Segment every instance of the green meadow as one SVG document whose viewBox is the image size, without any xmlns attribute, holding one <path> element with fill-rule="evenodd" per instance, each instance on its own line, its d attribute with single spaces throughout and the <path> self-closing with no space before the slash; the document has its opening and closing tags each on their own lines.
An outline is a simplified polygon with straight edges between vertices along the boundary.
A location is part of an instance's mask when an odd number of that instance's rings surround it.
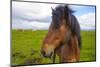
<svg viewBox="0 0 100 67">
<path fill-rule="evenodd" d="M 52 59 L 45 58 L 41 56 L 40 50 L 41 48 L 42 42 L 44 38 L 47 33 L 47 31 L 45 30 L 35 30 L 37 31 L 27 30 L 22 31 L 20 30 L 12 30 L 12 38 L 11 53 L 11 59 L 12 57 L 11 61 L 12 65 L 19 65 L 34 64 L 45 64 L 52 63 Z M 96 59 L 96 40 L 95 31 L 81 31 L 82 41 L 81 54 L 80 61 L 95 61 Z M 57 56 L 56 61 L 56 63 L 59 63 L 59 59 Z"/>
</svg>

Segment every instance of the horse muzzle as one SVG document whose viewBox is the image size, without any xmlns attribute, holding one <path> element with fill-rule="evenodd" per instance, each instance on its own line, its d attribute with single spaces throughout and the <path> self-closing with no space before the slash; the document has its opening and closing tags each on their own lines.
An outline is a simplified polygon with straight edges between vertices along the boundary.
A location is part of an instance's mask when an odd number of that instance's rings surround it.
<svg viewBox="0 0 100 67">
<path fill-rule="evenodd" d="M 51 58 L 53 54 L 53 52 L 46 52 L 42 50 L 41 52 L 42 56 L 47 58 Z"/>
</svg>

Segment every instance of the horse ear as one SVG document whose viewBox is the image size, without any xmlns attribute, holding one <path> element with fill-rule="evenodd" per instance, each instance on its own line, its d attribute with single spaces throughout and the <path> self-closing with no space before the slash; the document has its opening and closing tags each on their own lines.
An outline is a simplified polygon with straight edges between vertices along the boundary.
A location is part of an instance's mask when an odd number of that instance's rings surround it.
<svg viewBox="0 0 100 67">
<path fill-rule="evenodd" d="M 54 11 L 54 10 L 51 6 L 52 12 Z"/>
</svg>

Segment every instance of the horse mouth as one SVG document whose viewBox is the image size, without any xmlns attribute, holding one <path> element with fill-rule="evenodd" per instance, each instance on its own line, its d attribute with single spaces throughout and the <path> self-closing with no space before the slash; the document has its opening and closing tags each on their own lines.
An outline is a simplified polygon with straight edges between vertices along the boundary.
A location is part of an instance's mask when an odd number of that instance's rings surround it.
<svg viewBox="0 0 100 67">
<path fill-rule="evenodd" d="M 43 57 L 47 58 L 51 58 L 53 54 L 53 52 L 49 53 L 46 54 L 46 53 L 42 51 L 41 53 Z"/>
</svg>

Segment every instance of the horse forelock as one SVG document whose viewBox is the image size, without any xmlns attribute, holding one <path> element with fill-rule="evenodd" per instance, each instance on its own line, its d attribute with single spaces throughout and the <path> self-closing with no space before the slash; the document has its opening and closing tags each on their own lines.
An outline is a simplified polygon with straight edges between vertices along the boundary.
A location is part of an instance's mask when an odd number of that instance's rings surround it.
<svg viewBox="0 0 100 67">
<path fill-rule="evenodd" d="M 66 24 L 70 24 L 70 19 L 69 21 L 70 15 L 68 14 L 72 14 L 74 11 L 70 9 L 68 5 L 60 5 L 56 7 L 52 12 L 52 21 L 54 25 L 55 28 L 59 28 L 61 24 L 62 19 L 65 19 L 66 20 Z"/>
<path fill-rule="evenodd" d="M 56 28 L 60 28 L 59 27 L 61 23 L 61 19 L 63 14 L 63 9 L 60 5 L 59 7 L 56 7 L 52 13 L 52 22 L 54 23 L 54 27 Z"/>
</svg>

